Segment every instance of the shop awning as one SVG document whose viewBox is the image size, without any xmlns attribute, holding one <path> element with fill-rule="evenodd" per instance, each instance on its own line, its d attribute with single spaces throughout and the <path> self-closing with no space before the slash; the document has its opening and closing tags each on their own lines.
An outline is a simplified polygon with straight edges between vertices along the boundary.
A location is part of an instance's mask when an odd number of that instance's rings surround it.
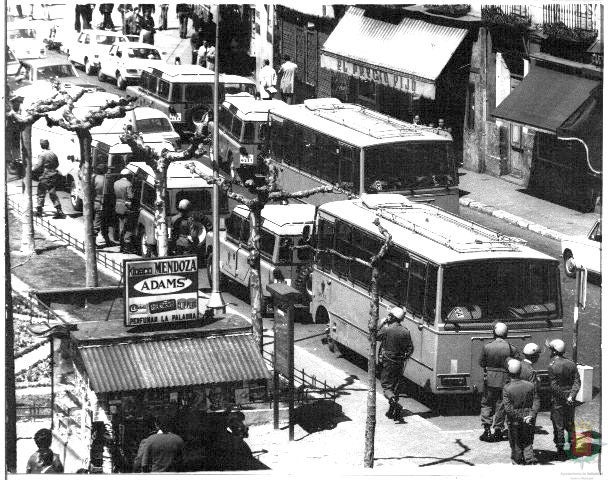
<svg viewBox="0 0 608 480">
<path fill-rule="evenodd" d="M 321 66 L 328 69 L 389 86 L 393 88 L 434 99 L 435 95 L 435 82 L 459 45 L 467 34 L 467 30 L 428 23 L 420 19 L 404 18 L 398 25 L 364 16 L 364 9 L 351 6 L 326 41 L 321 51 Z"/>
<path fill-rule="evenodd" d="M 523 80 L 496 109 L 493 113 L 493 117 L 529 126 L 555 134 L 557 129 L 588 99 L 592 91 L 601 84 L 598 81 L 535 66 Z"/>
<path fill-rule="evenodd" d="M 270 374 L 251 334 L 212 337 L 175 339 L 112 344 L 78 347 L 94 392 L 101 393 L 223 383 L 265 379 L 270 378 Z"/>
</svg>

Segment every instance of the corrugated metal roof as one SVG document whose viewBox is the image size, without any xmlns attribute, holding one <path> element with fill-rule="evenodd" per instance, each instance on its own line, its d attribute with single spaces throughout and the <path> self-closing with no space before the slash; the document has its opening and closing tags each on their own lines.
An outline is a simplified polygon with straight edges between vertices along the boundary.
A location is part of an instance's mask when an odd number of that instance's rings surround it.
<svg viewBox="0 0 608 480">
<path fill-rule="evenodd" d="M 270 374 L 250 334 L 200 338 L 188 338 L 91 346 L 82 346 L 79 350 L 91 382 L 91 388 L 98 393 L 221 383 L 270 378 Z"/>
<path fill-rule="evenodd" d="M 366 17 L 363 9 L 351 6 L 324 44 L 322 51 L 335 55 L 400 72 L 425 79 L 435 81 L 453 54 L 467 34 L 467 30 L 428 23 L 422 20 L 405 18 L 397 25 Z"/>
</svg>

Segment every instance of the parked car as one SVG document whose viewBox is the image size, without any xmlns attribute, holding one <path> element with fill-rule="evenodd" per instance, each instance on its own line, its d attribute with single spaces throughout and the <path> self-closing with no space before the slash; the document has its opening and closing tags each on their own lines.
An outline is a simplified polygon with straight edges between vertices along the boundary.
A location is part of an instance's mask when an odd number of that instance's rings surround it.
<svg viewBox="0 0 608 480">
<path fill-rule="evenodd" d="M 135 43 L 131 42 L 127 43 L 121 42 L 111 46 L 107 54 L 100 56 L 100 66 L 98 72 L 98 77 L 100 81 L 105 81 L 109 77 L 114 79 L 118 88 L 123 89 L 130 83 L 140 84 L 142 71 L 146 67 L 152 67 L 166 62 L 165 58 L 157 48 L 151 45 L 139 42 Z"/>
<path fill-rule="evenodd" d="M 7 45 L 13 52 L 17 59 L 21 60 L 35 58 L 40 58 L 46 56 L 46 48 L 42 38 L 40 38 L 37 31 L 31 23 L 19 22 L 13 22 L 6 25 L 7 31 Z"/>
<path fill-rule="evenodd" d="M 83 88 L 98 90 L 104 90 L 97 86 L 87 81 L 78 74 L 74 67 L 69 61 L 62 58 L 54 57 L 44 57 L 46 58 L 21 60 L 14 78 L 9 80 L 9 86 L 14 82 L 15 87 L 21 87 L 34 84 L 42 81 L 49 82 L 58 77 L 64 86 L 74 85 Z"/>
<path fill-rule="evenodd" d="M 151 143 L 166 142 L 172 145 L 176 149 L 180 148 L 181 144 L 180 136 L 173 127 L 168 117 L 164 113 L 157 109 L 149 107 L 137 107 L 132 110 L 127 111 L 125 117 L 114 119 L 106 119 L 103 125 L 92 130 L 94 132 L 103 130 L 103 133 L 122 135 L 125 124 L 129 124 L 135 133 L 141 134 L 145 143 Z"/>
<path fill-rule="evenodd" d="M 115 32 L 104 30 L 98 30 L 86 29 L 81 31 L 75 41 L 65 47 L 68 53 L 68 59 L 75 64 L 82 66 L 87 75 L 92 75 L 99 69 L 101 56 L 107 54 L 112 45 L 123 42 L 128 43 L 128 38 L 120 32 Z"/>
<path fill-rule="evenodd" d="M 590 231 L 586 236 L 569 236 L 563 239 L 561 243 L 561 249 L 563 254 L 565 274 L 570 277 L 575 277 L 576 273 L 576 266 L 583 266 L 590 272 L 596 274 L 601 275 L 601 244 L 602 240 L 601 225 L 601 219 L 597 219 Z"/>
</svg>

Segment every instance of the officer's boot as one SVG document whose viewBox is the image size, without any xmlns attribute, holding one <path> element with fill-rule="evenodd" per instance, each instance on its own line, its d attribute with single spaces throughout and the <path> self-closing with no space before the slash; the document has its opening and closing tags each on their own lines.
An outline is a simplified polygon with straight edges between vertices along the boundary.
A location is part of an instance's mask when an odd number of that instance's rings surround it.
<svg viewBox="0 0 608 480">
<path fill-rule="evenodd" d="M 483 434 L 478 439 L 484 442 L 493 442 L 493 437 L 490 430 L 490 425 L 484 425 L 484 430 Z"/>
<path fill-rule="evenodd" d="M 493 436 L 493 441 L 495 442 L 499 442 L 503 440 L 503 434 L 502 429 L 498 428 L 495 428 Z"/>
<path fill-rule="evenodd" d="M 563 447 L 564 446 L 557 446 L 556 456 L 558 461 L 562 461 L 567 460 L 568 457 Z"/>
<path fill-rule="evenodd" d="M 39 206 L 38 206 L 33 214 L 34 216 L 38 217 L 42 217 L 43 215 L 43 208 Z"/>
<path fill-rule="evenodd" d="M 56 206 L 56 213 L 54 214 L 53 219 L 62 219 L 66 217 L 66 216 L 62 210 L 62 207 L 59 205 L 60 206 Z"/>
<path fill-rule="evenodd" d="M 394 418 L 395 408 L 395 403 L 393 402 L 393 398 L 389 399 L 389 408 L 387 412 L 385 414 L 389 419 L 393 419 Z"/>
<path fill-rule="evenodd" d="M 393 415 L 394 420 L 400 423 L 404 423 L 403 408 L 399 403 L 397 397 L 394 397 L 395 402 L 394 409 L 394 417 Z"/>
</svg>

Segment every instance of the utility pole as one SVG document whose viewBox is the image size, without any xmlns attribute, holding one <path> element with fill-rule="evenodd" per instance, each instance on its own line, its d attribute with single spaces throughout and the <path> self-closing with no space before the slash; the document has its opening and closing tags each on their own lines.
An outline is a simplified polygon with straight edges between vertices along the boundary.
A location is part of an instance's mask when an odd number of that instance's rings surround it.
<svg viewBox="0 0 608 480">
<path fill-rule="evenodd" d="M 581 266 L 576 266 L 576 276 L 575 301 L 573 315 L 573 361 L 577 363 L 578 328 L 579 308 L 585 309 L 586 305 L 587 283 L 587 269 Z"/>
</svg>

